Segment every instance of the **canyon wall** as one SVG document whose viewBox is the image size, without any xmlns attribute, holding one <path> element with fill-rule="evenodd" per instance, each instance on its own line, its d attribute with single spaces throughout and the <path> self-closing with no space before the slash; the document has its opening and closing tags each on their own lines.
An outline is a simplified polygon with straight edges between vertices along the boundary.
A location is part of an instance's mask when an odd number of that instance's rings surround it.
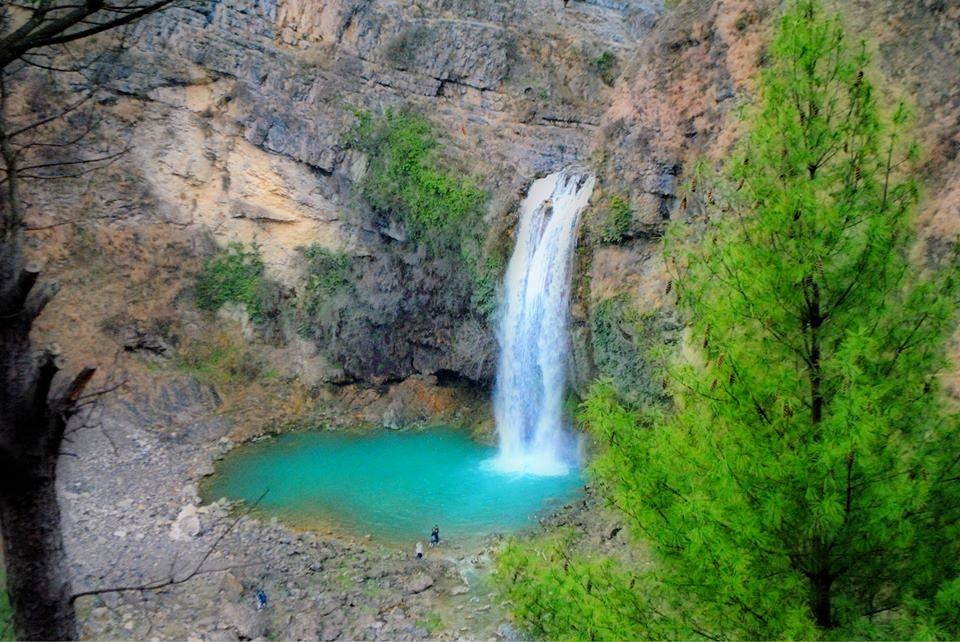
<svg viewBox="0 0 960 642">
<path fill-rule="evenodd" d="M 308 386 L 355 383 L 391 384 L 411 377 L 485 387 L 491 382 L 495 348 L 490 318 L 470 305 L 470 283 L 457 257 L 431 255 L 365 202 L 357 189 L 368 159 L 343 143 L 357 112 L 409 107 L 432 122 L 444 157 L 482 186 L 486 195 L 480 237 L 510 248 L 520 195 L 534 177 L 577 163 L 597 172 L 599 186 L 581 233 L 574 318 L 574 386 L 582 390 L 597 373 L 611 374 L 618 352 L 597 342 L 597 310 L 623 305 L 647 314 L 652 340 L 675 331 L 658 241 L 669 221 L 694 215 L 695 207 L 681 208 L 679 192 L 697 158 L 719 159 L 737 137 L 736 107 L 748 101 L 779 4 L 773 0 L 621 0 L 473 0 L 223 0 L 170 9 L 139 24 L 126 35 L 126 51 L 97 63 L 106 86 L 99 103 L 104 119 L 96 145 L 107 151 L 122 143 L 129 151 L 107 167 L 72 179 L 33 185 L 27 199 L 33 251 L 66 286 L 38 326 L 44 338 L 60 342 L 69 360 L 108 364 L 118 350 L 125 359 L 143 348 L 133 337 L 167 333 L 170 343 L 210 333 L 216 324 L 238 326 L 248 341 L 264 343 L 268 361 Z M 945 251 L 960 227 L 960 93 L 954 81 L 960 65 L 960 10 L 955 3 L 932 0 L 912 3 L 861 0 L 841 3 L 852 28 L 870 37 L 886 92 L 913 100 L 927 157 L 921 224 L 929 256 Z M 293 298 L 305 282 L 301 247 L 316 245 L 349 256 L 354 289 L 324 344 L 291 330 L 265 337 L 242 313 L 226 310 L 213 321 L 192 306 L 190 291 L 204 257 L 234 241 L 257 242 L 279 297 Z M 620 329 L 622 348 L 638 351 L 637 325 L 614 313 L 607 321 Z M 622 216 L 613 235 L 603 232 L 606 218 L 618 207 Z"/>
</svg>

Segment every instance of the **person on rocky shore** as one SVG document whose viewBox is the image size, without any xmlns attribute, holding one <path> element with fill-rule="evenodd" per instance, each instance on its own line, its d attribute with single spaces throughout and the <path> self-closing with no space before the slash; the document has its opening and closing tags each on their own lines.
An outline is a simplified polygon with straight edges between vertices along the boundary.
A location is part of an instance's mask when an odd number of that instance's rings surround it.
<svg viewBox="0 0 960 642">
<path fill-rule="evenodd" d="M 417 559 L 422 559 L 424 554 L 423 549 L 422 543 L 418 541 L 416 544 L 415 549 L 415 554 Z"/>
<path fill-rule="evenodd" d="M 431 532 L 430 541 L 430 546 L 433 547 L 438 546 L 440 541 L 439 527 L 435 524 Z"/>
</svg>

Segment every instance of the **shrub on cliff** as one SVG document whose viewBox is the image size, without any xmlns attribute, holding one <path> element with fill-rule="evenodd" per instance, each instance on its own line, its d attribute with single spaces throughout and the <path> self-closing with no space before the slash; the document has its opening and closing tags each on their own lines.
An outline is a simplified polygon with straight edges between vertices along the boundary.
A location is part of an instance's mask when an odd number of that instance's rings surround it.
<svg viewBox="0 0 960 642">
<path fill-rule="evenodd" d="M 590 66 L 605 84 L 612 87 L 615 83 L 617 75 L 617 58 L 611 51 L 604 51 L 590 61 Z"/>
<path fill-rule="evenodd" d="M 641 407 L 662 402 L 667 399 L 664 383 L 665 373 L 662 368 L 662 346 L 675 343 L 678 329 L 675 319 L 662 312 L 639 313 L 626 294 L 602 300 L 592 307 L 590 316 L 593 359 L 601 379 L 608 380 L 617 392 L 619 400 L 631 407 Z"/>
<path fill-rule="evenodd" d="M 462 173 L 444 167 L 437 153 L 438 143 L 428 122 L 410 111 L 389 109 L 378 117 L 368 112 L 358 112 L 356 124 L 348 136 L 348 145 L 368 153 L 369 165 L 360 185 L 362 195 L 374 209 L 386 215 L 399 218 L 413 239 L 435 250 L 457 247 L 459 234 L 470 229 L 465 224 L 477 222 L 485 196 L 483 191 Z"/>
<path fill-rule="evenodd" d="M 331 251 L 317 244 L 313 244 L 300 250 L 306 261 L 307 282 L 304 290 L 302 304 L 306 312 L 313 314 L 331 297 L 353 287 L 350 276 L 351 260 L 347 254 Z"/>
<path fill-rule="evenodd" d="M 588 230 L 590 239 L 594 244 L 601 245 L 622 243 L 628 237 L 633 220 L 633 211 L 629 201 L 624 194 L 611 194 L 601 200 L 595 210 L 588 219 Z"/>
<path fill-rule="evenodd" d="M 412 242 L 424 245 L 435 257 L 450 256 L 463 263 L 473 283 L 472 306 L 483 316 L 490 316 L 496 307 L 498 286 L 506 261 L 500 249 L 490 249 L 485 242 L 481 211 L 487 195 L 475 182 L 442 159 L 437 138 L 430 124 L 421 116 L 409 110 L 388 109 L 380 115 L 362 111 L 357 113 L 357 121 L 346 137 L 346 145 L 367 153 L 369 161 L 368 168 L 359 186 L 362 196 L 373 209 L 387 218 L 401 222 Z"/>
<path fill-rule="evenodd" d="M 306 282 L 298 304 L 299 328 L 301 335 L 318 339 L 323 337 L 322 329 L 336 324 L 336 310 L 354 290 L 351 259 L 347 254 L 331 251 L 317 244 L 314 244 L 299 250 L 305 261 Z"/>
<path fill-rule="evenodd" d="M 199 274 L 196 285 L 195 296 L 198 307 L 207 310 L 216 310 L 229 301 L 243 304 L 251 318 L 255 320 L 262 319 L 264 312 L 262 301 L 264 282 L 264 266 L 257 244 L 248 247 L 240 242 L 232 242 L 227 247 L 205 261 Z"/>
<path fill-rule="evenodd" d="M 656 562 L 650 570 L 611 563 L 602 574 L 586 560 L 544 556 L 540 547 L 512 549 L 499 569 L 520 621 L 538 637 L 589 639 L 632 637 L 782 639 L 956 639 L 960 634 L 960 445 L 956 413 L 945 406 L 939 383 L 947 340 L 954 330 L 960 280 L 957 256 L 935 274 L 910 263 L 916 181 L 906 173 L 916 150 L 903 143 L 904 109 L 885 118 L 867 74 L 870 65 L 863 46 L 850 49 L 838 18 L 825 16 L 817 0 L 797 0 L 784 16 L 761 79 L 757 106 L 748 111 L 748 132 L 723 177 L 690 197 L 702 200 L 709 216 L 700 238 L 685 238 L 695 225 L 675 230 L 669 254 L 676 271 L 675 288 L 691 337 L 671 369 L 670 408 L 642 411 L 625 408 L 609 385 L 597 387 L 583 405 L 583 418 L 603 448 L 593 468 L 634 534 L 647 542 Z"/>
</svg>

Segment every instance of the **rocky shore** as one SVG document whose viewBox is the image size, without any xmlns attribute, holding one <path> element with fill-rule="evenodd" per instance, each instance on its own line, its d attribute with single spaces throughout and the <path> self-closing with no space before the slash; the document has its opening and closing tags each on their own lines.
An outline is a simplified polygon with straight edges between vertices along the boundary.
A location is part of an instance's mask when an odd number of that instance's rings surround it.
<svg viewBox="0 0 960 642">
<path fill-rule="evenodd" d="M 515 635 L 486 581 L 496 537 L 468 549 L 449 544 L 417 561 L 410 550 L 332 531 L 298 531 L 274 520 L 258 519 L 224 500 L 202 506 L 197 489 L 203 477 L 211 473 L 214 460 L 234 444 L 228 437 L 234 420 L 223 412 L 217 392 L 186 375 L 159 378 L 149 389 L 132 387 L 106 398 L 72 426 L 70 453 L 63 458 L 60 476 L 65 532 L 75 591 L 172 583 L 148 591 L 132 590 L 80 598 L 77 604 L 83 638 L 226 640 L 264 639 L 321 640 L 509 639 Z M 267 607 L 257 611 L 255 593 L 261 588 L 268 597 Z"/>
</svg>

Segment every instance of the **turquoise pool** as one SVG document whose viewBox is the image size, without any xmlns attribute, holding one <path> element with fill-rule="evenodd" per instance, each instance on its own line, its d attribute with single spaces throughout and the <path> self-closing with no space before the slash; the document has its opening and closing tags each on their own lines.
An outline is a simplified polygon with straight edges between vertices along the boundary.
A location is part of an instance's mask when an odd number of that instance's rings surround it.
<svg viewBox="0 0 960 642">
<path fill-rule="evenodd" d="M 578 497 L 583 482 L 577 470 L 563 476 L 506 475 L 485 465 L 495 454 L 495 448 L 474 442 L 465 432 L 451 429 L 397 432 L 381 429 L 370 433 L 314 432 L 289 434 L 240 447 L 228 453 L 203 491 L 206 499 L 256 500 L 264 491 L 269 491 L 257 508 L 261 513 L 303 526 L 332 523 L 353 532 L 393 541 L 421 540 L 426 544 L 432 525 L 438 524 L 444 539 L 467 540 L 495 532 L 507 533 L 535 525 L 538 517 Z"/>
</svg>

